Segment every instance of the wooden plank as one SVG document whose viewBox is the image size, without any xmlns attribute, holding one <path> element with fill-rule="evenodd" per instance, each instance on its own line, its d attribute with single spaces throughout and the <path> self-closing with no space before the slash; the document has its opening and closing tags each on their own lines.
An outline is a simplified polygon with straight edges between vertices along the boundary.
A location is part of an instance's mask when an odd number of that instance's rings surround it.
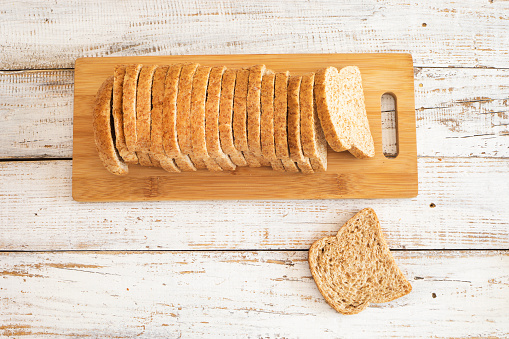
<svg viewBox="0 0 509 339">
<path fill-rule="evenodd" d="M 509 70 L 501 69 L 473 69 L 415 68 L 414 77 L 418 151 L 418 156 L 461 157 L 473 156 L 480 157 L 509 157 L 509 150 L 507 146 L 509 115 L 508 104 Z M 2 123 L 2 133 L 0 133 L 0 158 L 34 158 L 47 157 L 68 158 L 72 157 L 73 70 L 52 70 L 43 71 L 0 72 L 0 115 Z"/>
<path fill-rule="evenodd" d="M 148 337 L 152 338 L 225 336 L 311 338 L 327 337 L 414 338 L 444 337 L 465 338 L 503 338 L 509 333 L 507 317 L 509 310 L 509 253 L 505 251 L 474 252 L 464 251 L 440 252 L 393 252 L 397 263 L 414 287 L 409 295 L 388 303 L 372 305 L 358 315 L 345 317 L 328 306 L 318 291 L 309 271 L 306 252 L 105 252 L 1 253 L 0 258 L 2 285 L 0 304 L 3 310 L 0 315 L 0 336 L 101 337 Z"/>
<path fill-rule="evenodd" d="M 71 161 L 0 162 L 0 250 L 130 250 L 275 249 L 307 249 L 314 240 L 336 233 L 340 226 L 362 208 L 373 207 L 378 215 L 391 248 L 404 249 L 498 249 L 509 248 L 508 226 L 509 214 L 509 182 L 507 178 L 509 159 L 420 158 L 419 163 L 419 184 L 421 189 L 417 198 L 409 199 L 359 200 L 251 201 L 233 201 L 110 203 L 78 203 L 71 199 Z"/>
<path fill-rule="evenodd" d="M 73 173 L 72 182 L 73 198 L 78 201 L 124 201 L 169 200 L 326 199 L 363 198 L 397 198 L 417 196 L 417 171 L 412 57 L 406 54 L 269 54 L 265 55 L 222 55 L 104 58 L 84 58 L 76 61 L 73 136 Z M 372 159 L 358 160 L 348 152 L 335 152 L 329 149 L 327 171 L 310 175 L 274 171 L 270 168 L 239 168 L 234 171 L 216 172 L 203 171 L 195 172 L 169 173 L 160 168 L 147 168 L 140 165 L 131 165 L 127 176 L 114 176 L 105 169 L 96 152 L 92 122 L 96 92 L 106 78 L 112 75 L 115 65 L 132 63 L 155 64 L 171 64 L 184 62 L 195 62 L 209 66 L 224 65 L 235 68 L 246 67 L 262 63 L 275 71 L 289 71 L 293 74 L 312 72 L 331 65 L 340 69 L 348 65 L 357 65 L 361 70 L 366 109 L 375 145 L 376 154 Z M 389 161 L 382 153 L 381 118 L 380 97 L 387 92 L 392 92 L 398 99 L 398 129 L 399 155 Z"/>
<path fill-rule="evenodd" d="M 123 2 L 121 6 L 114 0 L 100 1 L 49 3 L 43 0 L 32 0 L 21 7 L 16 1 L 3 4 L 0 17 L 2 55 L 0 69 L 72 68 L 76 58 L 102 56 L 210 54 L 299 53 L 351 53 L 409 52 L 413 54 L 417 66 L 507 67 L 509 52 L 509 42 L 507 34 L 509 5 L 506 1 L 450 0 L 446 1 L 436 0 L 421 2 L 406 0 L 383 2 L 372 0 L 362 2 L 304 1 L 279 2 L 264 0 L 246 2 L 205 0 L 197 2 L 179 1 L 175 2 L 131 0 Z"/>
</svg>

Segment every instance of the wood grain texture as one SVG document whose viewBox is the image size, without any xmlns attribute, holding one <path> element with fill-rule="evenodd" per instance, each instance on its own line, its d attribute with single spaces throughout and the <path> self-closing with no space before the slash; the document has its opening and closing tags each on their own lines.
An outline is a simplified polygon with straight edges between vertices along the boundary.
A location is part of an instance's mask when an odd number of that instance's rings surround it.
<svg viewBox="0 0 509 339">
<path fill-rule="evenodd" d="M 315 239 L 335 234 L 340 226 L 362 208 L 373 207 L 378 215 L 391 248 L 406 249 L 498 249 L 509 248 L 508 226 L 509 214 L 509 182 L 507 178 L 509 159 L 420 158 L 419 163 L 419 196 L 411 199 L 268 201 L 238 201 L 164 202 L 78 203 L 71 199 L 71 161 L 0 162 L 0 203 L 3 207 L 0 213 L 0 250 L 66 250 L 77 249 L 100 250 L 140 250 L 265 249 L 307 249 Z"/>
<path fill-rule="evenodd" d="M 270 0 L 244 1 L 213 1 L 209 0 L 168 2 L 160 0 L 148 3 L 142 0 L 116 1 L 70 1 L 49 5 L 43 0 L 27 0 L 20 2 L 10 2 L 3 4 L 0 14 L 0 44 L 3 48 L 0 69 L 72 68 L 76 58 L 102 56 L 213 54 L 296 53 L 358 53 L 405 52 L 413 54 L 416 66 L 506 67 L 509 54 L 509 38 L 507 34 L 509 5 L 507 1 L 450 0 L 446 1 L 437 0 L 418 2 L 412 0 L 347 2 L 333 0 L 276 2 Z"/>
<path fill-rule="evenodd" d="M 507 251 L 473 252 L 463 251 L 441 252 L 393 252 L 396 262 L 413 286 L 413 291 L 408 295 L 389 303 L 373 304 L 357 316 L 343 316 L 328 306 L 318 291 L 309 271 L 306 252 L 109 252 L 13 253 L 1 253 L 0 258 L 2 285 L 0 304 L 4 311 L 0 315 L 0 336 L 100 337 L 187 338 L 215 337 L 312 338 L 427 338 L 431 337 L 478 338 L 503 338 L 509 333 L 507 314 L 509 310 L 509 255 Z"/>
<path fill-rule="evenodd" d="M 480 69 L 414 68 L 414 78 L 418 152 L 418 156 L 461 157 L 509 157 L 509 150 L 507 146 L 509 135 L 509 70 L 501 69 Z M 0 115 L 3 131 L 0 135 L 0 158 L 9 158 L 72 157 L 72 134 L 73 82 L 74 72 L 70 70 L 0 72 Z"/>
<path fill-rule="evenodd" d="M 412 57 L 407 54 L 288 54 L 282 55 L 189 56 L 173 57 L 87 58 L 77 60 L 75 79 L 73 149 L 73 198 L 78 201 L 207 200 L 254 199 L 311 199 L 356 198 L 393 198 L 412 197 L 417 195 L 417 172 Z M 371 132 L 375 141 L 376 154 L 372 159 L 358 160 L 347 152 L 337 153 L 329 150 L 327 171 L 306 176 L 299 173 L 293 174 L 278 172 L 268 168 L 240 168 L 233 172 L 169 173 L 157 168 L 149 169 L 131 165 L 127 177 L 113 176 L 103 168 L 94 148 L 91 115 L 94 103 L 93 99 L 98 87 L 112 71 L 116 64 L 136 63 L 151 64 L 173 64 L 182 62 L 194 62 L 208 66 L 225 65 L 232 68 L 245 67 L 262 63 L 275 71 L 289 70 L 293 74 L 301 74 L 333 65 L 339 68 L 354 64 L 361 69 L 367 115 L 370 120 Z M 384 92 L 392 92 L 398 99 L 398 128 L 399 156 L 389 161 L 382 153 L 380 106 L 380 98 Z"/>
</svg>

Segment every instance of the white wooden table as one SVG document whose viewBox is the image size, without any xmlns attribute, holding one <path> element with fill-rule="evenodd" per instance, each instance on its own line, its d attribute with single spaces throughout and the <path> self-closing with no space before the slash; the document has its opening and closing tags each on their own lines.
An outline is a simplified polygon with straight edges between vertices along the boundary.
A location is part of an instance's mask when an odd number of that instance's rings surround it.
<svg viewBox="0 0 509 339">
<path fill-rule="evenodd" d="M 55 1 L 0 1 L 0 337 L 208 337 L 319 338 L 452 337 L 509 338 L 509 1 L 429 1 L 229 1 Z M 86 56 L 259 53 L 347 53 L 410 52 L 414 57 L 419 177 L 419 196 L 412 199 L 365 200 L 78 203 L 71 199 L 73 69 L 75 58 Z M 307 265 L 307 250 L 314 240 L 334 233 L 354 212 L 369 206 L 376 210 L 396 261 L 413 285 L 413 293 L 390 303 L 373 305 L 357 316 L 340 316 L 324 302 L 313 281 Z"/>
</svg>

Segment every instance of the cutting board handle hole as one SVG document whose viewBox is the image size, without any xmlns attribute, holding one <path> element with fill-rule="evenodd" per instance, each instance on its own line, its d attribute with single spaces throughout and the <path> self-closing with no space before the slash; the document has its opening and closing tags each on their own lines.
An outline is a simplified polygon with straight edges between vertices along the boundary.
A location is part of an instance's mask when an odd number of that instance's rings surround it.
<svg viewBox="0 0 509 339">
<path fill-rule="evenodd" d="M 386 158 L 392 159 L 397 157 L 399 152 L 398 140 L 397 117 L 397 105 L 396 96 L 392 93 L 384 93 L 381 97 L 381 119 L 382 137 L 382 141 L 383 153 Z"/>
</svg>

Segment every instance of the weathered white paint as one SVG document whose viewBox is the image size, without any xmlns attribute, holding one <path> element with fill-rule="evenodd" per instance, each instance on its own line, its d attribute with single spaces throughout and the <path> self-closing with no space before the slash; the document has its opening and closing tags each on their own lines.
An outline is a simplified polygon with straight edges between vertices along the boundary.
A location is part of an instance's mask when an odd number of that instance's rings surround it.
<svg viewBox="0 0 509 339">
<path fill-rule="evenodd" d="M 2 49 L 0 69 L 67 68 L 73 67 L 75 58 L 85 56 L 111 56 L 134 55 L 265 53 L 344 53 L 411 52 L 417 66 L 507 67 L 509 52 L 509 39 L 507 35 L 509 3 L 505 1 L 452 0 L 414 1 L 409 0 L 389 1 L 357 1 L 314 0 L 274 1 L 270 0 L 244 1 L 150 1 L 132 0 L 119 2 L 114 0 L 100 1 L 68 1 L 49 4 L 43 0 L 3 2 L 0 12 L 0 45 Z"/>
<path fill-rule="evenodd" d="M 473 156 L 486 157 L 509 157 L 509 107 L 509 69 L 473 69 L 415 68 L 415 82 L 418 154 L 422 156 L 463 157 Z M 73 72 L 69 70 L 0 72 L 0 118 L 2 125 L 0 136 L 0 158 L 72 157 Z"/>
<path fill-rule="evenodd" d="M 218 249 L 307 249 L 315 239 L 335 233 L 342 224 L 363 207 L 373 207 L 378 214 L 384 230 L 387 234 L 391 248 L 408 249 L 496 249 L 509 248 L 509 209 L 509 181 L 506 176 L 509 171 L 509 159 L 420 158 L 419 163 L 419 195 L 412 199 L 265 201 L 137 202 L 102 203 L 78 203 L 71 199 L 71 161 L 0 162 L 0 250 L 60 250 L 83 249 L 97 250 Z"/>
<path fill-rule="evenodd" d="M 294 338 L 355 338 L 506 337 L 509 332 L 507 317 L 509 310 L 509 253 L 496 251 L 486 252 L 450 251 L 444 252 L 393 252 L 397 263 L 414 288 L 409 295 L 388 303 L 373 304 L 360 314 L 352 316 L 341 315 L 328 306 L 317 289 L 309 271 L 306 252 L 270 252 L 112 252 L 2 253 L 0 257 L 1 296 L 0 335 L 17 337 L 34 336 L 65 336 L 169 338 L 233 337 Z"/>
</svg>

